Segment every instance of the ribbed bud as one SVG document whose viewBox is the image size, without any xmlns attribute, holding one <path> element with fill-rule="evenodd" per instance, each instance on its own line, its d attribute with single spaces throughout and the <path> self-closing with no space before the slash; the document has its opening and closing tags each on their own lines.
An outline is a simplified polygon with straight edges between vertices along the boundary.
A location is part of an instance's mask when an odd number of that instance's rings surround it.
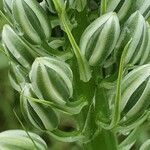
<svg viewBox="0 0 150 150">
<path fill-rule="evenodd" d="M 12 5 L 13 1 L 11 0 L 3 0 L 3 4 L 4 10 L 7 14 L 9 17 L 9 19 L 13 20 L 12 19 Z"/>
<path fill-rule="evenodd" d="M 69 4 L 70 8 L 75 9 L 79 12 L 83 11 L 85 7 L 87 4 L 87 0 L 69 0 Z"/>
<path fill-rule="evenodd" d="M 41 137 L 36 134 L 32 133 L 29 132 L 30 138 L 28 135 L 25 131 L 21 130 L 9 130 L 7 131 L 1 132 L 0 135 L 0 149 L 3 150 L 33 150 L 37 149 L 42 150 L 47 150 L 47 146 L 45 142 Z M 32 137 L 32 141 L 31 139 Z M 33 142 L 34 140 L 34 144 Z"/>
<path fill-rule="evenodd" d="M 21 94 L 20 100 L 22 112 L 26 120 L 30 122 L 33 126 L 41 130 L 46 130 L 51 131 L 55 129 L 57 127 L 58 123 L 58 119 L 56 114 L 52 108 L 43 105 L 43 104 L 35 102 L 29 99 L 32 98 L 36 98 L 35 94 L 34 93 L 31 88 L 31 85 L 27 83 L 23 90 Z"/>
<path fill-rule="evenodd" d="M 138 10 L 139 10 L 142 15 L 147 19 L 150 15 L 150 8 L 149 10 L 150 4 L 150 0 L 109 0 L 107 3 L 107 12 L 109 12 L 113 11 L 117 13 L 120 21 L 123 23 L 131 14 Z"/>
<path fill-rule="evenodd" d="M 16 21 L 21 28 L 23 33 L 27 40 L 28 40 L 34 44 L 40 44 L 44 41 L 45 41 L 49 40 L 51 33 L 51 29 L 50 22 L 47 16 L 45 11 L 44 10 L 36 0 L 14 0 L 13 5 L 13 14 Z"/>
<path fill-rule="evenodd" d="M 145 113 L 148 108 L 149 108 L 150 104 L 149 98 L 150 96 L 150 64 L 146 64 L 148 65 L 143 65 L 134 69 L 125 76 L 122 82 L 122 93 L 120 105 L 120 111 L 122 115 L 122 120 L 119 122 L 122 124 L 129 122 L 131 125 L 133 120 L 134 121 L 135 121 Z"/>
<path fill-rule="evenodd" d="M 22 70 L 21 66 L 16 64 L 12 62 L 10 64 L 9 75 L 9 79 L 11 84 L 14 89 L 20 92 L 25 85 L 26 80 L 26 76 L 27 76 L 25 72 Z"/>
<path fill-rule="evenodd" d="M 30 47 L 25 43 L 21 37 L 17 35 L 13 29 L 8 25 L 5 25 L 2 32 L 2 41 L 3 41 L 6 52 L 10 58 L 22 66 L 27 69 L 30 69 L 30 67 L 34 60 L 36 56 L 36 55 Z"/>
<path fill-rule="evenodd" d="M 133 64 L 139 63 L 141 58 L 142 58 L 143 54 L 145 51 L 148 44 L 149 36 L 148 32 L 148 28 L 145 21 L 144 17 L 143 17 L 138 11 L 133 14 L 132 14 L 125 24 L 123 29 L 122 30 L 119 40 L 116 47 L 116 55 L 117 59 L 121 59 L 120 58 L 122 51 L 128 42 L 132 39 L 131 43 L 129 47 L 127 55 L 125 61 L 126 63 Z"/>
<path fill-rule="evenodd" d="M 150 62 L 150 26 L 148 22 L 147 21 L 147 26 L 148 32 L 147 30 L 148 34 L 148 41 L 147 46 L 144 52 L 140 61 L 140 65 L 144 64 L 145 62 L 145 64 Z"/>
<path fill-rule="evenodd" d="M 145 141 L 144 142 L 139 149 L 140 150 L 149 150 L 150 146 L 150 139 L 148 139 Z"/>
<path fill-rule="evenodd" d="M 29 75 L 32 85 L 34 91 L 38 98 L 46 100 L 51 101 L 60 105 L 65 105 L 65 103 L 69 101 L 69 98 L 71 98 L 73 93 L 73 87 L 72 83 L 73 79 L 73 75 L 71 70 L 69 66 L 64 62 L 56 58 L 50 57 L 38 57 L 34 62 L 32 66 L 32 68 Z"/>
<path fill-rule="evenodd" d="M 82 52 L 85 56 L 89 62 L 89 63 L 91 66 L 102 65 L 109 55 L 110 55 L 114 48 L 119 37 L 120 32 L 120 28 L 119 21 L 116 14 L 114 13 L 109 13 L 100 17 L 90 24 L 86 29 L 82 35 L 80 42 L 80 48 Z"/>
<path fill-rule="evenodd" d="M 136 10 L 136 0 L 114 0 L 116 1 L 112 0 L 109 0 L 107 4 L 107 12 L 111 12 L 112 11 L 116 12 L 120 21 L 123 22 L 127 19 L 130 15 L 131 14 Z"/>
<path fill-rule="evenodd" d="M 146 18 L 144 19 L 148 19 L 150 16 L 150 0 L 137 0 L 137 7 L 142 15 Z"/>
</svg>

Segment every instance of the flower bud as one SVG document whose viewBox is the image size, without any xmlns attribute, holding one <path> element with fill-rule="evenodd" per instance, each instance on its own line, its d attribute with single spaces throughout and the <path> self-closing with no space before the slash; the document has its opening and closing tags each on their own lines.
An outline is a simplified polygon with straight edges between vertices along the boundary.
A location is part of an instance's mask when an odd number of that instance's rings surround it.
<svg viewBox="0 0 150 150">
<path fill-rule="evenodd" d="M 135 124 L 136 127 L 135 121 L 136 123 L 136 120 L 139 124 L 142 120 L 140 122 L 140 118 L 143 116 L 147 117 L 145 115 L 146 109 L 147 111 L 150 105 L 149 96 L 150 98 L 150 64 L 146 64 L 148 65 L 143 65 L 134 69 L 125 76 L 122 82 L 122 86 L 121 91 L 122 91 L 121 98 L 120 107 L 121 119 L 119 124 L 121 125 L 119 126 L 125 126 L 125 124 L 131 128 L 135 126 L 134 125 L 132 126 L 129 125 Z"/>
<path fill-rule="evenodd" d="M 13 1 L 11 0 L 3 0 L 4 11 L 6 12 L 10 20 L 12 20 L 12 7 Z"/>
<path fill-rule="evenodd" d="M 145 18 L 146 20 L 150 15 L 150 9 L 149 11 L 150 4 L 150 0 L 132 0 L 134 1 L 130 0 L 109 0 L 107 3 L 107 12 L 109 12 L 113 11 L 117 13 L 120 21 L 122 22 L 120 23 L 122 23 L 127 20 L 130 15 L 136 11 L 139 10 L 140 12 Z"/>
<path fill-rule="evenodd" d="M 140 61 L 140 65 L 144 64 L 145 62 L 145 64 L 150 62 L 150 26 L 148 22 L 147 21 L 147 26 L 148 32 L 147 30 L 148 35 L 148 39 L 147 46 L 144 52 L 143 53 L 143 54 Z"/>
<path fill-rule="evenodd" d="M 117 59 L 121 59 L 120 58 L 122 51 L 128 42 L 132 39 L 131 43 L 129 47 L 127 55 L 125 61 L 126 64 L 129 63 L 133 65 L 139 62 L 142 57 L 142 56 L 146 49 L 148 42 L 149 38 L 148 31 L 148 29 L 144 18 L 138 11 L 133 14 L 132 14 L 125 24 L 123 29 L 122 30 L 119 40 L 116 47 L 116 54 Z"/>
<path fill-rule="evenodd" d="M 82 35 L 80 42 L 80 47 L 81 51 L 85 56 L 89 62 L 90 65 L 93 66 L 99 65 L 103 65 L 104 62 L 108 57 L 111 53 L 114 48 L 119 37 L 120 31 L 119 21 L 116 14 L 114 13 L 109 13 L 100 17 L 90 24 L 86 29 Z"/>
<path fill-rule="evenodd" d="M 145 64 L 147 65 L 143 65 L 134 69 L 125 76 L 122 82 L 122 95 L 121 106 L 121 110 L 122 112 L 125 107 L 127 103 L 132 95 L 140 86 L 141 85 L 143 85 L 141 84 L 147 81 L 147 80 L 150 76 L 150 64 Z M 140 96 L 142 95 L 137 95 Z"/>
<path fill-rule="evenodd" d="M 40 150 L 47 150 L 47 146 L 45 142 L 41 137 L 36 134 L 32 133 L 29 132 L 29 135 L 24 131 L 22 130 L 9 130 L 7 131 L 1 132 L 0 135 L 0 149 L 3 150 L 9 149 L 14 150 L 18 150 L 16 149 L 21 150 L 25 149 L 28 150 L 33 150 L 38 148 Z M 30 135 L 30 137 L 28 136 Z"/>
<path fill-rule="evenodd" d="M 26 81 L 26 76 L 27 76 L 25 72 L 22 70 L 21 66 L 16 64 L 13 62 L 10 63 L 9 75 L 9 79 L 11 84 L 14 89 L 20 92 L 24 86 Z"/>
<path fill-rule="evenodd" d="M 13 11 L 14 17 L 16 21 L 21 28 L 25 38 L 34 44 L 40 44 L 44 41 L 48 41 L 50 37 L 51 33 L 51 30 L 50 21 L 49 21 L 45 11 L 44 10 L 36 0 L 14 0 L 13 5 Z"/>
<path fill-rule="evenodd" d="M 150 146 L 150 139 L 148 139 L 145 141 L 144 142 L 139 149 L 140 150 L 149 150 Z"/>
<path fill-rule="evenodd" d="M 39 129 L 44 130 L 52 131 L 53 130 L 57 127 L 58 123 L 58 119 L 56 114 L 53 109 L 40 103 L 34 102 L 31 100 L 29 99 L 32 98 L 36 98 L 36 97 L 31 88 L 31 86 L 30 84 L 26 84 L 26 86 L 24 88 L 20 97 L 20 100 L 22 112 L 26 120 L 30 122 L 33 126 Z"/>
<path fill-rule="evenodd" d="M 21 37 L 17 35 L 13 29 L 8 25 L 5 25 L 2 32 L 2 41 L 3 41 L 6 52 L 11 59 L 16 62 L 22 66 L 27 69 L 30 69 L 30 67 L 36 56 L 36 55 L 33 51 L 24 41 Z"/>
<path fill-rule="evenodd" d="M 142 15 L 146 18 L 144 19 L 148 19 L 150 16 L 150 8 L 149 10 L 150 6 L 150 0 L 137 0 L 137 7 Z"/>
<path fill-rule="evenodd" d="M 50 57 L 39 57 L 38 59 L 37 57 L 33 64 L 30 72 L 29 75 L 33 89 L 38 98 L 46 100 L 51 101 L 62 106 L 63 105 L 72 97 L 73 91 L 73 87 L 72 83 L 73 79 L 73 75 L 71 70 L 69 66 L 64 62 L 56 58 Z"/>
<path fill-rule="evenodd" d="M 125 21 L 129 16 L 131 14 L 136 10 L 136 0 L 135 1 L 133 0 L 134 1 L 130 0 L 121 0 L 113 1 L 115 0 L 110 0 L 107 4 L 107 12 L 109 12 L 113 11 L 117 13 L 118 17 L 121 22 L 121 23 Z"/>
</svg>

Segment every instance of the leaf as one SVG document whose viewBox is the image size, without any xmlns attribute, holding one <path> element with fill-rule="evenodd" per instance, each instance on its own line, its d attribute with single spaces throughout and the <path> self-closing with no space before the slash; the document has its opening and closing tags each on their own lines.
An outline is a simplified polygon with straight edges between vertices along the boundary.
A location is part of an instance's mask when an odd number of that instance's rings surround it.
<svg viewBox="0 0 150 150">
<path fill-rule="evenodd" d="M 58 129 L 56 130 L 51 132 L 47 132 L 48 134 L 59 141 L 64 142 L 73 142 L 82 140 L 83 136 L 84 135 L 81 135 L 80 131 L 76 131 L 68 132 L 62 131 Z"/>
</svg>

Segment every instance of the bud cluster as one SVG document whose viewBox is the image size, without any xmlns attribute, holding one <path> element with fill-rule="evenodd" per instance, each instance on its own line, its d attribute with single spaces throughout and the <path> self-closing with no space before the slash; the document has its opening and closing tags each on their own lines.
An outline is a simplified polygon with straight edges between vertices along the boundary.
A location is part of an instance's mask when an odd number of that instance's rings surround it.
<svg viewBox="0 0 150 150">
<path fill-rule="evenodd" d="M 6 53 L 10 61 L 10 68 L 9 75 L 10 81 L 14 89 L 20 92 L 20 104 L 22 113 L 25 119 L 38 129 L 48 133 L 55 138 L 61 141 L 70 142 L 77 141 L 88 142 L 94 138 L 101 129 L 114 130 L 119 133 L 123 131 L 131 131 L 143 123 L 149 117 L 150 103 L 149 99 L 150 95 L 150 26 L 146 19 L 150 16 L 150 0 L 142 0 L 142 4 L 137 0 L 107 0 L 104 6 L 101 4 L 104 14 L 94 13 L 87 0 L 72 0 L 68 1 L 60 0 L 44 0 L 41 4 L 35 0 L 4 0 L 4 10 L 9 19 L 12 24 L 3 26 L 2 37 L 3 45 Z M 73 131 L 69 133 L 59 129 L 62 114 L 69 115 L 75 122 Z M 21 134 L 16 134 L 14 138 L 27 138 Z M 93 3 L 93 9 L 97 8 L 98 2 Z M 93 13 L 93 18 L 89 17 L 89 13 Z M 73 24 L 76 19 L 76 25 Z M 51 43 L 55 43 L 54 47 Z"/>
</svg>

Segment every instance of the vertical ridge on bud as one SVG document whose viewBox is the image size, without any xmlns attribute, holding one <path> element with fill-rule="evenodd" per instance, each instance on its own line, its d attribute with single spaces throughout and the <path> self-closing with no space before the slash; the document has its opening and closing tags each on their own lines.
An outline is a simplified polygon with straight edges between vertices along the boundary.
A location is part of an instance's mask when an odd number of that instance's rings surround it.
<svg viewBox="0 0 150 150">
<path fill-rule="evenodd" d="M 4 11 L 6 12 L 9 17 L 9 19 L 13 20 L 12 19 L 12 0 L 3 0 Z"/>
<path fill-rule="evenodd" d="M 36 59 L 32 66 L 32 68 L 29 74 L 33 89 L 35 93 L 39 98 L 55 102 L 55 103 L 64 105 L 67 102 L 70 97 L 72 97 L 73 91 L 72 83 L 73 79 L 73 75 L 71 70 L 68 65 L 64 62 L 56 58 L 48 57 L 41 57 Z"/>
<path fill-rule="evenodd" d="M 150 15 L 150 0 L 144 0 L 142 4 L 137 7 L 139 7 L 139 11 L 140 11 L 142 15 L 143 13 L 143 15 L 147 20 Z M 137 4 L 139 3 L 140 4 L 138 1 Z"/>
<path fill-rule="evenodd" d="M 150 26 L 148 22 L 147 23 L 147 28 L 148 32 L 147 30 L 148 34 L 148 39 L 147 46 L 144 52 L 144 54 L 143 54 L 141 59 L 140 62 L 141 65 L 145 63 L 150 61 Z"/>
<path fill-rule="evenodd" d="M 51 131 L 58 127 L 58 119 L 56 114 L 52 108 L 42 105 L 44 104 L 33 102 L 34 101 L 30 100 L 30 97 L 35 98 L 37 97 L 35 95 L 31 88 L 31 84 L 26 84 L 26 86 L 24 88 L 20 97 L 20 100 L 22 112 L 26 120 L 31 122 L 32 125 L 41 130 L 46 130 Z"/>
<path fill-rule="evenodd" d="M 3 41 L 6 52 L 7 54 L 8 52 L 8 56 L 10 56 L 14 61 L 18 63 L 25 68 L 29 70 L 32 63 L 37 55 L 36 54 L 22 39 L 21 37 L 17 35 L 13 29 L 8 25 L 6 25 L 3 27 L 2 36 L 2 41 Z"/>
<path fill-rule="evenodd" d="M 143 54 L 147 49 L 148 42 L 149 40 L 149 36 L 148 29 L 146 23 L 145 23 L 143 27 L 143 30 L 141 38 L 139 43 L 135 51 L 133 57 L 132 55 L 131 61 L 134 65 L 135 64 L 139 63 L 143 56 Z"/>
<path fill-rule="evenodd" d="M 120 28 L 119 21 L 116 14 L 111 12 L 100 17 L 90 24 L 86 29 L 82 35 L 80 42 L 80 48 L 82 52 L 89 61 L 89 64 L 92 66 L 98 65 L 102 65 L 103 63 L 107 58 L 110 54 L 114 48 L 117 41 L 119 37 L 120 32 Z"/>
<path fill-rule="evenodd" d="M 13 62 L 10 62 L 9 77 L 10 82 L 11 84 L 14 89 L 20 92 L 24 86 L 26 81 L 26 73 L 22 70 L 21 66 L 18 65 Z"/>
<path fill-rule="evenodd" d="M 139 52 L 145 51 L 145 44 L 140 42 L 145 42 L 146 39 L 147 41 L 147 33 L 144 34 L 145 30 L 147 30 L 146 27 L 146 23 L 144 18 L 140 13 L 138 10 L 137 12 L 133 13 L 130 17 L 125 24 L 123 29 L 122 30 L 119 40 L 116 46 L 115 53 L 117 59 L 119 59 L 121 55 L 122 51 L 125 46 L 130 40 L 132 37 L 132 40 L 127 54 L 125 62 L 128 63 L 132 63 L 130 64 L 136 63 L 139 58 L 139 56 L 137 55 L 138 58 L 135 58 L 135 55 L 138 54 L 139 54 Z M 145 41 L 144 39 L 145 37 Z"/>
<path fill-rule="evenodd" d="M 50 23 L 47 16 L 46 12 L 44 10 L 36 0 L 14 0 L 13 5 L 13 14 L 16 21 L 21 28 L 23 32 L 25 37 L 29 40 L 33 42 L 35 44 L 40 44 L 43 42 L 41 41 L 45 41 L 49 40 L 51 33 L 51 28 Z"/>
<path fill-rule="evenodd" d="M 127 103 L 131 96 L 137 89 L 150 75 L 150 64 L 145 64 L 147 65 L 143 65 L 133 70 L 127 74 L 124 78 L 122 82 L 122 99 L 120 105 L 121 110 L 119 111 L 123 111 L 123 110 L 125 107 Z"/>
</svg>

